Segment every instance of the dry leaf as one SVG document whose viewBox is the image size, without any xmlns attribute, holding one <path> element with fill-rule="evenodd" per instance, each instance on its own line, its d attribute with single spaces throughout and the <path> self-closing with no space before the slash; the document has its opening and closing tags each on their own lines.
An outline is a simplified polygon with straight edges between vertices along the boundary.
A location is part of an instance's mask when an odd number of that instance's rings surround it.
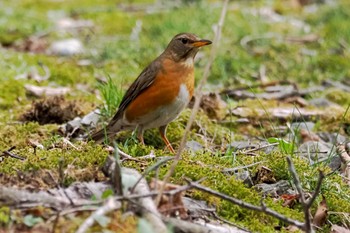
<svg viewBox="0 0 350 233">
<path fill-rule="evenodd" d="M 320 137 L 314 133 L 309 131 L 305 129 L 301 129 L 300 132 L 301 139 L 302 143 L 310 141 L 321 141 Z"/>
<path fill-rule="evenodd" d="M 286 227 L 286 230 L 290 232 L 296 232 L 301 230 L 297 227 L 293 225 L 290 225 Z"/>
<path fill-rule="evenodd" d="M 323 195 L 323 198 L 318 207 L 314 216 L 313 221 L 313 225 L 317 226 L 318 227 L 322 227 L 325 223 L 326 222 L 328 209 L 325 197 Z"/>
<path fill-rule="evenodd" d="M 282 207 L 287 207 L 292 208 L 299 199 L 300 195 L 298 194 L 283 194 L 280 196 L 283 201 Z"/>
<path fill-rule="evenodd" d="M 218 93 L 210 93 L 202 96 L 200 106 L 207 115 L 209 118 L 214 119 L 220 120 L 224 118 L 226 115 L 226 107 L 227 105 L 225 101 L 223 101 Z M 195 97 L 194 97 L 189 104 L 189 107 L 192 108 L 194 104 Z"/>
<path fill-rule="evenodd" d="M 31 36 L 23 40 L 21 40 L 15 44 L 14 48 L 20 51 L 35 53 L 44 53 L 46 50 L 48 46 L 47 34 L 42 34 L 44 35 L 36 36 Z"/>
<path fill-rule="evenodd" d="M 178 192 L 172 196 L 166 195 L 163 194 L 160 201 L 158 208 L 158 209 L 163 215 L 168 216 L 180 216 L 181 219 L 185 219 L 189 216 L 188 215 L 186 210 L 182 199 L 184 195 L 184 192 Z M 152 190 L 157 189 L 157 190 L 163 185 L 163 181 L 152 179 L 151 184 L 150 182 L 150 187 Z M 180 186 L 168 183 L 165 186 L 164 192 L 165 191 L 169 191 L 178 189 Z"/>
</svg>

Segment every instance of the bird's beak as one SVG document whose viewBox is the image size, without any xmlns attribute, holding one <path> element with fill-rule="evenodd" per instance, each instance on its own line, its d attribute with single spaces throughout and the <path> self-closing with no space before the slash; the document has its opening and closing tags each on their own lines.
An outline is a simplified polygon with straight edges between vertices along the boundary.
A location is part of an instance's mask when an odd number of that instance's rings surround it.
<svg viewBox="0 0 350 233">
<path fill-rule="evenodd" d="M 197 48 L 207 45 L 212 44 L 212 41 L 204 39 L 203 39 L 196 41 L 191 44 L 195 47 L 199 47 Z"/>
</svg>

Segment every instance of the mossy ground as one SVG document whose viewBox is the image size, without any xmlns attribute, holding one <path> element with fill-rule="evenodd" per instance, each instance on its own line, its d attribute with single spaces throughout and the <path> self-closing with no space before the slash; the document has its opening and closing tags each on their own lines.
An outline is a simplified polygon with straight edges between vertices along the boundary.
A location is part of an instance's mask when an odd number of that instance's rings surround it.
<svg viewBox="0 0 350 233">
<path fill-rule="evenodd" d="M 87 169 L 83 176 L 68 176 L 63 183 L 67 185 L 76 180 L 94 179 L 95 172 L 103 163 L 108 153 L 100 147 L 93 144 L 74 143 L 77 149 L 65 144 L 57 133 L 57 125 L 43 125 L 17 122 L 21 115 L 36 98 L 26 96 L 24 84 L 67 86 L 73 89 L 65 98 L 83 102 L 81 111 L 84 115 L 104 102 L 94 91 L 99 88 L 97 77 L 108 76 L 124 91 L 147 64 L 162 51 L 172 36 L 183 31 L 194 32 L 204 38 L 213 39 L 212 27 L 217 22 L 221 8 L 220 1 L 181 1 L 180 5 L 174 6 L 164 0 L 160 6 L 151 1 L 134 1 L 130 4 L 119 1 L 96 0 L 74 1 L 55 1 L 15 0 L 0 2 L 0 64 L 0 152 L 16 146 L 13 152 L 27 159 L 22 161 L 6 157 L 1 163 L 0 174 L 13 174 L 43 169 L 57 171 L 62 166 L 74 165 L 74 169 Z M 218 86 L 228 88 L 255 84 L 261 65 L 265 66 L 269 81 L 288 81 L 296 83 L 302 88 L 320 84 L 324 80 L 340 81 L 350 78 L 350 2 L 345 0 L 332 4 L 317 5 L 317 10 L 312 13 L 312 8 L 292 7 L 291 1 L 231 1 L 223 31 L 222 38 L 210 76 L 208 90 L 215 90 Z M 277 180 L 284 179 L 290 180 L 284 153 L 278 152 L 267 155 L 260 153 L 254 157 L 241 154 L 232 156 L 227 145 L 235 139 L 250 137 L 269 137 L 268 133 L 278 135 L 273 130 L 279 123 L 273 120 L 257 119 L 258 125 L 235 124 L 233 116 L 231 124 L 217 125 L 200 112 L 189 137 L 205 146 L 203 150 L 196 153 L 185 152 L 171 181 L 180 185 L 185 177 L 195 180 L 208 177 L 203 184 L 218 191 L 258 205 L 262 197 L 258 192 L 246 187 L 238 180 L 221 172 L 224 168 L 246 165 L 261 161 L 273 171 Z M 240 208 L 229 203 L 194 190 L 188 194 L 193 197 L 206 200 L 217 207 L 219 216 L 257 232 L 274 232 L 276 226 L 284 224 L 265 215 Z M 71 57 L 58 57 L 19 51 L 12 46 L 28 37 L 43 32 L 48 33 L 48 42 L 64 38 L 77 37 L 83 41 L 87 52 L 83 55 Z M 318 131 L 349 133 L 350 114 L 344 115 L 350 98 L 346 91 L 335 88 L 310 94 L 305 98 L 324 96 L 342 106 L 343 110 L 328 110 L 329 114 L 316 120 Z M 155 129 L 145 133 L 146 146 L 140 146 L 130 133 L 119 134 L 119 147 L 133 156 L 142 156 L 154 151 L 157 156 L 169 155 Z M 326 198 L 330 211 L 343 212 L 350 209 L 349 188 L 343 184 L 339 175 L 334 173 L 327 176 L 322 187 L 322 193 Z M 306 192 L 314 190 L 319 169 L 329 172 L 322 163 L 311 167 L 303 160 L 292 156 Z M 55 30 L 55 22 L 63 16 L 94 21 L 93 29 L 62 33 Z M 186 110 L 168 129 L 168 137 L 176 149 L 179 144 L 191 110 Z M 51 74 L 49 79 L 39 84 L 33 80 L 15 78 L 35 67 L 42 72 L 40 64 L 47 66 Z M 299 220 L 303 219 L 300 207 L 287 208 L 267 197 L 266 204 L 281 213 Z M 269 7 L 289 19 L 282 22 L 273 22 L 251 13 L 262 7 Z M 230 106 L 248 106 L 253 112 L 255 108 L 279 106 L 278 102 L 270 101 L 242 100 L 238 102 L 227 100 Z M 1 207 L 0 212 L 0 225 L 6 228 L 11 222 L 19 224 L 23 222 L 21 214 L 11 213 L 11 221 L 7 207 Z M 71 218 L 62 218 L 58 224 L 59 229 L 74 230 L 88 215 L 84 214 Z M 289 36 L 302 37 L 309 34 L 319 35 L 319 40 L 304 43 L 292 43 L 282 39 Z M 122 232 L 130 232 L 135 226 L 135 219 L 107 227 Z M 197 63 L 196 78 L 200 78 L 210 50 L 204 48 Z M 130 40 L 130 34 L 138 21 L 143 21 L 138 40 Z M 36 140 L 49 149 L 34 151 L 28 140 Z M 331 215 L 329 219 L 334 225 L 344 220 L 341 215 Z M 246 35 L 252 38 L 247 48 L 241 45 L 241 41 Z M 77 65 L 80 59 L 89 59 L 93 64 L 86 66 Z M 292 18 L 300 21 L 304 26 L 294 26 L 289 22 Z M 125 164 L 140 170 L 145 169 L 132 161 Z M 164 175 L 169 165 L 160 168 L 160 178 Z M 311 211 L 315 212 L 320 196 Z M 258 167 L 251 167 L 250 172 L 255 173 Z M 328 224 L 319 232 L 327 232 Z M 118 219 L 120 212 L 112 218 Z"/>
</svg>

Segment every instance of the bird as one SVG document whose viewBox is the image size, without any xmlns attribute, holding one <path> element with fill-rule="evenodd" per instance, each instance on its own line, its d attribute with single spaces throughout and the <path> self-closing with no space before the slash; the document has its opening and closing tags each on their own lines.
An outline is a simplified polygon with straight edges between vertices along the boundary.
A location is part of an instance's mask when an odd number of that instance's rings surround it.
<svg viewBox="0 0 350 233">
<path fill-rule="evenodd" d="M 167 125 L 176 119 L 192 98 L 194 91 L 195 78 L 194 71 L 194 58 L 201 47 L 212 44 L 210 40 L 200 38 L 196 35 L 191 33 L 181 33 L 174 36 L 164 51 L 145 68 L 127 90 L 114 116 L 105 127 L 96 132 L 91 135 L 90 139 L 98 143 L 106 142 L 106 138 L 111 139 L 117 132 L 128 130 L 136 130 L 140 144 L 144 144 L 144 140 L 143 135 L 145 130 L 158 127 L 160 135 L 166 146 L 174 155 L 176 153 L 166 135 Z"/>
</svg>

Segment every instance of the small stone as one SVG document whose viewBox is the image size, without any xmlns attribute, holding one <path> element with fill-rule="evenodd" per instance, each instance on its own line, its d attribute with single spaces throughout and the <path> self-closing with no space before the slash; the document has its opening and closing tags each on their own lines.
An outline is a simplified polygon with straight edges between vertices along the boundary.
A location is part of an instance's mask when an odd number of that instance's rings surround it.
<svg viewBox="0 0 350 233">
<path fill-rule="evenodd" d="M 64 56 L 71 56 L 79 54 L 82 54 L 84 51 L 83 45 L 81 41 L 77 40 L 79 39 L 71 38 L 73 39 L 67 39 L 54 42 L 52 44 L 49 49 L 49 52 L 55 55 Z"/>
<path fill-rule="evenodd" d="M 235 150 L 248 149 L 256 148 L 257 146 L 258 145 L 254 144 L 248 140 L 246 141 L 235 141 L 231 142 L 228 146 L 235 149 Z"/>
<path fill-rule="evenodd" d="M 300 156 L 304 157 L 312 163 L 316 162 L 323 161 L 333 155 L 335 156 L 335 152 L 334 148 L 332 151 L 333 144 L 316 141 L 308 141 L 299 146 L 301 147 L 297 150 L 300 152 Z"/>
<path fill-rule="evenodd" d="M 203 147 L 199 142 L 195 141 L 191 140 L 193 141 L 187 141 L 186 144 L 186 149 L 187 149 L 193 152 L 197 152 L 203 149 Z"/>
<path fill-rule="evenodd" d="M 74 131 L 75 129 L 80 128 L 81 124 L 81 118 L 79 117 L 77 117 L 67 123 L 66 126 L 66 133 L 70 133 Z"/>
<path fill-rule="evenodd" d="M 325 98 L 321 97 L 322 98 L 315 98 L 309 101 L 309 104 L 316 107 L 321 107 L 323 108 L 338 105 Z"/>
<path fill-rule="evenodd" d="M 335 156 L 331 158 L 330 159 L 330 163 L 328 165 L 329 169 L 330 167 L 332 171 L 334 171 L 338 170 L 341 166 L 342 163 L 340 158 L 339 156 Z"/>
<path fill-rule="evenodd" d="M 308 131 L 312 131 L 315 125 L 315 123 L 311 122 L 295 122 L 291 124 L 291 129 L 293 129 L 293 131 L 298 130 L 304 129 Z"/>
<path fill-rule="evenodd" d="M 332 144 L 343 143 L 347 141 L 347 138 L 344 136 L 340 134 L 336 133 L 321 132 L 316 134 L 324 141 Z"/>
<path fill-rule="evenodd" d="M 101 114 L 99 109 L 97 109 L 93 111 L 84 116 L 81 120 L 81 124 L 84 126 L 96 127 L 98 121 L 99 121 Z"/>
<path fill-rule="evenodd" d="M 277 197 L 281 195 L 282 194 L 288 193 L 288 191 L 290 187 L 289 182 L 285 180 L 281 180 L 277 182 L 272 184 L 261 183 L 254 186 L 257 190 L 262 192 L 264 195 L 268 195 L 273 197 Z"/>
<path fill-rule="evenodd" d="M 238 171 L 237 171 L 233 174 L 234 176 L 237 180 L 241 180 L 246 186 L 247 184 L 247 187 L 251 187 L 253 186 L 253 182 L 250 175 L 250 172 L 246 170 L 240 170 Z"/>
<path fill-rule="evenodd" d="M 208 206 L 207 201 L 197 200 L 187 197 L 182 197 L 182 200 L 185 207 L 189 212 L 191 216 L 205 216 L 208 214 L 208 210 L 212 209 L 214 212 L 216 208 Z"/>
</svg>

